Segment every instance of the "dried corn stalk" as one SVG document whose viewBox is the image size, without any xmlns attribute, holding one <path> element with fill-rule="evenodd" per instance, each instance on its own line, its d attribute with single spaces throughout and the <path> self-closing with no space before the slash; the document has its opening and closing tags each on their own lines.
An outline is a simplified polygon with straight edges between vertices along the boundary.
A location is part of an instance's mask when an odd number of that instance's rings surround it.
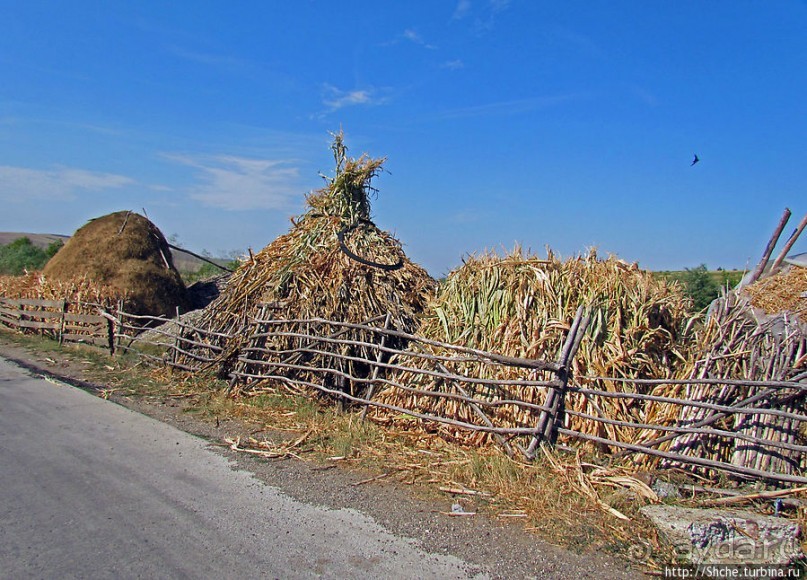
<svg viewBox="0 0 807 580">
<path fill-rule="evenodd" d="M 702 378 L 753 381 L 790 381 L 805 370 L 807 335 L 804 323 L 788 311 L 771 317 L 755 309 L 752 302 L 736 292 L 731 292 L 714 303 L 708 323 L 698 331 L 692 361 L 678 373 L 682 379 Z M 807 444 L 803 422 L 792 417 L 763 414 L 727 414 L 716 420 L 717 414 L 714 410 L 661 403 L 650 403 L 647 413 L 648 422 L 664 425 L 689 426 L 707 423 L 713 432 L 718 430 L 739 435 L 744 439 L 712 433 L 688 433 L 662 443 L 656 448 L 696 457 L 729 463 L 736 466 L 787 474 L 796 474 L 807 467 L 803 452 L 775 446 L 776 443 L 794 446 Z M 729 406 L 737 405 L 753 397 L 755 408 L 770 408 L 798 415 L 805 415 L 804 392 L 792 388 L 772 389 L 766 393 L 767 387 L 732 384 L 693 384 L 689 385 L 661 385 L 652 394 L 690 401 Z M 658 459 L 643 457 L 636 460 L 646 466 L 658 465 Z M 747 290 L 752 294 L 761 285 L 769 285 L 770 278 L 759 282 Z"/>
<path fill-rule="evenodd" d="M 69 281 L 54 280 L 38 272 L 33 272 L 20 276 L 0 276 L 0 296 L 8 298 L 25 299 L 58 300 L 65 300 L 71 303 L 71 312 L 78 314 L 97 314 L 97 306 L 111 308 L 127 296 L 118 290 L 94 282 L 85 277 L 79 277 Z"/>
<path fill-rule="evenodd" d="M 288 333 L 312 331 L 324 336 L 331 331 L 324 326 L 316 328 L 298 320 L 315 318 L 358 323 L 390 313 L 390 326 L 410 332 L 416 328 L 418 316 L 437 285 L 425 270 L 407 258 L 399 242 L 370 221 L 370 194 L 375 193 L 370 183 L 382 168 L 384 159 L 348 158 L 341 133 L 334 136 L 335 177 L 328 179 L 325 187 L 307 197 L 308 211 L 293 222 L 292 229 L 243 262 L 233 275 L 217 300 L 209 305 L 199 326 L 207 330 L 232 336 L 221 342 L 226 350 L 220 361 L 223 373 L 228 373 L 239 364 L 238 358 L 246 347 L 285 351 L 310 347 L 311 340 L 292 337 L 269 338 L 257 345 L 248 344 L 248 336 L 263 329 L 254 320 L 263 316 L 292 321 L 280 329 Z M 367 365 L 336 359 L 325 354 L 301 355 L 311 367 L 333 368 L 361 378 L 368 373 Z M 317 348 L 373 361 L 377 352 L 362 346 L 316 344 Z M 276 374 L 326 382 L 326 386 L 347 390 L 350 385 L 334 384 L 335 378 L 286 369 L 273 369 Z M 354 341 L 379 342 L 378 334 L 356 331 L 340 336 Z M 362 263 L 349 256 L 340 245 L 340 233 L 346 249 L 353 254 L 378 265 L 401 265 L 387 269 Z M 282 360 L 266 353 L 252 351 L 249 355 L 271 361 Z M 258 374 L 267 367 L 253 368 L 247 363 L 241 372 Z M 261 312 L 265 303 L 283 306 Z"/>
<path fill-rule="evenodd" d="M 613 257 L 600 261 L 595 252 L 563 261 L 550 252 L 545 260 L 517 249 L 503 258 L 491 253 L 467 259 L 462 267 L 450 273 L 425 315 L 419 334 L 425 337 L 511 356 L 555 361 L 579 304 L 592 306 L 592 319 L 573 364 L 574 382 L 602 389 L 634 389 L 633 385 L 585 378 L 595 376 L 630 378 L 670 377 L 683 361 L 681 333 L 686 326 L 689 305 L 677 285 L 665 281 Z M 412 395 L 390 386 L 379 397 L 384 402 L 478 424 L 479 420 L 472 407 L 451 399 Z M 597 401 L 571 392 L 566 399 L 566 409 L 617 419 L 638 419 L 643 415 L 639 403 L 625 399 L 602 399 Z M 467 385 L 469 393 L 484 401 L 515 399 L 541 405 L 546 395 L 544 387 Z M 469 363 L 455 363 L 450 370 L 455 373 L 501 380 L 550 380 L 548 373 L 495 365 L 473 366 Z M 538 411 L 521 406 L 503 405 L 491 412 L 492 421 L 499 427 L 533 427 Z M 635 439 L 633 430 L 567 416 L 569 428 L 622 440 Z M 405 372 L 393 377 L 397 382 L 432 391 L 451 391 L 455 386 L 422 374 Z M 470 443 L 481 443 L 488 438 L 484 433 L 450 433 Z"/>
</svg>

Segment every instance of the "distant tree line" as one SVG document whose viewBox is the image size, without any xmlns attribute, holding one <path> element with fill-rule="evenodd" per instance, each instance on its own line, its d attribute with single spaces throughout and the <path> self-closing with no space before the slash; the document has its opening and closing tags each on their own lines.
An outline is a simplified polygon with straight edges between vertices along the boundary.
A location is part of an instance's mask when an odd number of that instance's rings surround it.
<svg viewBox="0 0 807 580">
<path fill-rule="evenodd" d="M 688 297 L 692 299 L 695 310 L 701 310 L 709 306 L 713 300 L 720 296 L 721 290 L 727 287 L 732 288 L 740 282 L 743 273 L 739 271 L 728 271 L 721 269 L 714 271 L 709 271 L 704 263 L 694 268 L 687 268 L 683 271 L 669 272 L 660 272 L 661 276 L 668 279 L 675 280 L 682 284 L 684 290 Z"/>
<path fill-rule="evenodd" d="M 63 241 L 55 241 L 44 249 L 33 244 L 29 238 L 22 237 L 6 245 L 0 245 L 0 275 L 20 275 L 27 271 L 41 270 L 50 258 L 54 256 L 63 245 Z"/>
</svg>

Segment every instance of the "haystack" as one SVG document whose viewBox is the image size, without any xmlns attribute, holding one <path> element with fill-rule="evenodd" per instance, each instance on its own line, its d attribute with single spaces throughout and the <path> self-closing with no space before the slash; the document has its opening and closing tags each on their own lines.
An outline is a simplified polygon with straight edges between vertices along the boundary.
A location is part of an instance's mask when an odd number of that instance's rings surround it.
<svg viewBox="0 0 807 580">
<path fill-rule="evenodd" d="M 125 310 L 131 314 L 174 317 L 178 306 L 183 312 L 189 308 L 185 287 L 172 261 L 171 252 L 163 235 L 157 227 L 146 218 L 130 211 L 121 211 L 92 220 L 78 230 L 65 245 L 47 264 L 43 271 L 44 277 L 58 281 L 67 281 L 83 278 L 111 289 L 118 295 L 125 296 Z"/>
<path fill-rule="evenodd" d="M 745 292 L 750 298 L 751 305 L 762 310 L 769 315 L 788 312 L 799 317 L 807 325 L 807 268 L 794 265 L 771 276 L 762 279 L 746 288 Z"/>
<path fill-rule="evenodd" d="M 371 181 L 381 170 L 384 160 L 362 156 L 358 159 L 348 158 L 341 133 L 334 136 L 332 148 L 336 164 L 335 177 L 326 178 L 326 187 L 307 196 L 308 211 L 292 222 L 293 227 L 258 253 L 247 258 L 232 276 L 222 293 L 205 311 L 202 327 L 207 330 L 235 336 L 224 344 L 221 373 L 230 373 L 249 333 L 257 330 L 252 321 L 262 317 L 288 321 L 281 329 L 288 333 L 312 332 L 325 337 L 333 331 L 327 323 L 305 322 L 315 318 L 358 324 L 390 315 L 390 327 L 409 332 L 415 331 L 418 317 L 436 288 L 436 283 L 425 270 L 408 259 L 397 240 L 374 225 L 370 218 Z M 300 354 L 307 366 L 326 369 L 348 364 L 350 375 L 361 377 L 365 371 L 360 363 L 340 361 L 324 354 Z M 338 349 L 340 353 L 366 359 L 375 357 L 377 353 L 358 346 L 317 343 L 316 349 Z M 274 338 L 268 347 L 276 351 L 312 348 L 310 342 L 298 337 Z M 332 373 L 316 380 L 330 387 L 346 391 L 354 387 L 343 383 Z M 356 331 L 339 335 L 344 339 L 379 341 L 378 336 Z M 279 368 L 274 371 L 281 375 L 305 375 L 304 371 Z"/>
<path fill-rule="evenodd" d="M 432 339 L 514 357 L 556 360 L 579 304 L 592 307 L 592 319 L 573 364 L 574 383 L 604 389 L 631 389 L 628 385 L 606 381 L 601 383 L 586 377 L 653 378 L 671 376 L 683 358 L 679 351 L 690 308 L 679 287 L 616 258 L 598 259 L 596 252 L 563 261 L 550 252 L 545 260 L 518 250 L 503 257 L 491 253 L 466 259 L 464 265 L 450 273 L 435 300 L 429 305 L 419 335 Z M 380 401 L 475 424 L 481 421 L 472 408 L 447 398 L 417 397 L 391 386 L 379 395 Z M 636 414 L 635 403 L 625 399 L 606 399 L 597 403 L 570 392 L 566 402 L 567 409 L 618 419 Z M 477 387 L 467 384 L 472 395 L 488 401 L 515 400 L 542 405 L 547 391 L 541 387 Z M 534 427 L 538 412 L 503 404 L 490 411 L 493 423 L 502 427 Z M 554 377 L 541 372 L 498 366 L 482 370 L 488 379 L 544 381 Z M 405 371 L 391 380 L 431 391 L 443 391 L 452 388 L 437 378 Z M 589 433 L 624 439 L 619 427 L 567 416 L 572 428 Z M 472 434 L 444 427 L 450 436 L 475 444 L 488 440 L 486 434 Z M 459 362 L 449 370 L 462 376 L 467 370 Z M 431 354 L 448 354 L 436 348 Z"/>
</svg>

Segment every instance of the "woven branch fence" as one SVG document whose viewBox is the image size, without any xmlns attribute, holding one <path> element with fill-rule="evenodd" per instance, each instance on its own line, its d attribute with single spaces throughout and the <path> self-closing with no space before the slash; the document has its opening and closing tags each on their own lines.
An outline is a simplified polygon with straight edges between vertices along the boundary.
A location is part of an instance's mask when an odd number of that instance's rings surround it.
<svg viewBox="0 0 807 580">
<path fill-rule="evenodd" d="M 239 333 L 248 337 L 227 368 L 232 387 L 251 393 L 273 390 L 280 385 L 297 394 L 318 394 L 371 412 L 412 418 L 448 429 L 488 434 L 507 454 L 533 459 L 540 444 L 588 442 L 610 458 L 645 466 L 674 465 L 707 474 L 726 473 L 736 477 L 795 484 L 807 484 L 807 419 L 804 402 L 807 398 L 807 372 L 785 381 L 762 381 L 715 379 L 662 380 L 589 377 L 606 388 L 585 388 L 575 383 L 569 369 L 589 319 L 580 308 L 556 361 L 515 358 L 430 340 L 389 327 L 390 316 L 381 316 L 356 324 L 322 319 L 292 320 L 271 318 L 272 305 L 266 305 L 259 318 L 247 320 Z M 71 311 L 85 311 L 94 305 L 76 305 L 63 301 L 0 299 L 0 324 L 17 330 L 45 334 L 61 341 L 83 342 L 108 348 L 112 353 L 131 350 L 152 363 L 190 372 L 219 369 L 224 350 L 220 345 L 227 336 L 199 328 L 179 317 L 173 320 L 128 314 L 119 309 L 105 309 L 96 305 L 97 315 L 71 315 Z M 676 416 L 686 418 L 670 424 L 614 419 L 603 413 L 589 414 L 565 408 L 568 397 L 587 397 L 595 410 L 604 399 L 624 399 L 677 408 Z M 633 392 L 654 385 L 674 385 L 719 391 L 729 388 L 740 394 L 730 404 Z M 407 395 L 399 400 L 441 398 L 441 414 L 386 402 L 377 395 L 393 391 Z M 415 388 L 396 377 L 426 375 L 448 387 L 439 391 Z M 715 446 L 715 441 L 734 451 L 715 459 L 711 453 L 699 453 L 698 444 Z M 507 380 L 482 378 L 495 366 L 510 367 Z M 530 402 L 516 395 L 533 388 L 544 394 L 543 403 Z M 519 420 L 504 426 L 496 421 L 503 409 Z M 356 346 L 371 356 L 353 357 Z M 307 363 L 309 359 L 319 361 L 317 367 Z M 157 346 L 161 355 L 150 354 Z M 686 439 L 686 447 L 675 444 Z M 442 354 L 433 354 L 435 345 Z M 580 429 L 581 421 L 590 427 Z"/>
</svg>

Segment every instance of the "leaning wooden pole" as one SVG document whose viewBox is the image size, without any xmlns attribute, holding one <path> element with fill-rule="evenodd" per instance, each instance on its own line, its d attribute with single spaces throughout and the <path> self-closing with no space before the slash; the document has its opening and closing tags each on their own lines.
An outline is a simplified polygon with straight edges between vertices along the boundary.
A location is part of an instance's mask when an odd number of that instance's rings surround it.
<svg viewBox="0 0 807 580">
<path fill-rule="evenodd" d="M 68 303 L 66 299 L 62 300 L 62 304 L 60 316 L 59 327 L 58 342 L 61 347 L 64 341 L 64 337 L 66 325 L 66 315 L 68 307 Z"/>
<path fill-rule="evenodd" d="M 538 419 L 532 439 L 525 453 L 526 458 L 534 459 L 538 445 L 543 441 L 551 439 L 558 417 L 563 405 L 563 400 L 570 372 L 569 368 L 588 322 L 588 316 L 584 316 L 584 309 L 581 304 L 577 311 L 559 356 L 556 386 L 550 387 L 544 405 L 547 409 L 542 411 Z"/>
<path fill-rule="evenodd" d="M 198 259 L 214 266 L 226 272 L 233 273 L 233 270 L 215 262 L 207 258 L 183 248 L 168 243 L 169 248 L 186 253 Z M 250 255 L 252 258 L 252 252 L 250 248 Z"/>
<path fill-rule="evenodd" d="M 791 212 L 789 208 L 785 208 L 785 210 L 776 229 L 771 237 L 759 263 L 753 272 L 747 283 L 749 285 L 759 279 L 768 263 L 775 247 L 791 215 Z"/>
<path fill-rule="evenodd" d="M 776 273 L 782 262 L 790 251 L 807 225 L 807 214 L 805 214 L 798 226 L 788 239 L 782 250 L 775 260 L 771 268 L 771 274 Z"/>
<path fill-rule="evenodd" d="M 371 377 L 371 381 L 365 395 L 368 402 L 364 407 L 361 413 L 361 419 L 365 420 L 370 406 L 370 402 L 374 394 L 376 386 L 376 382 L 380 368 L 378 363 L 382 361 L 384 349 L 388 335 L 389 334 L 383 333 L 377 353 L 376 358 L 376 363 L 373 367 Z M 385 332 L 389 330 L 392 322 L 392 312 L 387 312 L 385 319 L 384 328 Z"/>
</svg>

